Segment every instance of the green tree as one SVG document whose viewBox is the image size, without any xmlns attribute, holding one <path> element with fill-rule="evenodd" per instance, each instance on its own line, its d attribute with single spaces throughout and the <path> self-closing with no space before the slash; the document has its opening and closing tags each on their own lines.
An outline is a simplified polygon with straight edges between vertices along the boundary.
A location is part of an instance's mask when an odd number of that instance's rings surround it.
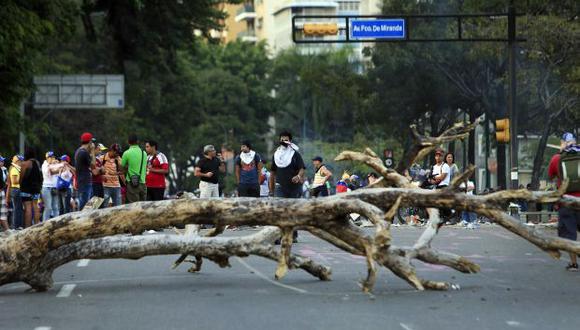
<svg viewBox="0 0 580 330">
<path fill-rule="evenodd" d="M 51 44 L 67 38 L 74 30 L 74 20 L 78 9 L 75 1 L 69 0 L 44 1 L 38 0 L 27 1 L 7 0 L 1 0 L 0 5 L 0 55 L 0 115 L 3 119 L 0 125 L 0 138 L 3 142 L 0 150 L 6 152 L 13 152 L 17 146 L 17 132 L 25 125 L 21 122 L 18 112 L 18 108 L 21 102 L 30 95 L 32 88 L 32 76 L 39 71 L 39 67 L 47 60 L 44 56 L 47 47 Z"/>
</svg>

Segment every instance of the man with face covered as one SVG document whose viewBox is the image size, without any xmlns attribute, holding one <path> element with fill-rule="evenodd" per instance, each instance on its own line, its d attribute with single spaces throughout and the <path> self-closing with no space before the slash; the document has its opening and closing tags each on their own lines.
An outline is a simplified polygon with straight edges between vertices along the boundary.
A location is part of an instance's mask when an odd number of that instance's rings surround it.
<svg viewBox="0 0 580 330">
<path fill-rule="evenodd" d="M 286 131 L 279 134 L 279 141 L 280 145 L 275 152 L 272 161 L 270 179 L 270 195 L 273 196 L 287 198 L 300 198 L 302 194 L 302 186 L 304 175 L 305 165 L 301 156 L 298 151 L 299 147 L 292 143 L 292 134 Z M 294 242 L 297 242 L 297 231 L 294 232 Z"/>
<path fill-rule="evenodd" d="M 238 185 L 238 196 L 243 197 L 260 197 L 260 185 L 259 178 L 262 172 L 262 160 L 259 154 L 252 150 L 251 144 L 248 140 L 241 143 L 241 154 L 235 158 L 235 169 L 236 181 Z"/>
</svg>

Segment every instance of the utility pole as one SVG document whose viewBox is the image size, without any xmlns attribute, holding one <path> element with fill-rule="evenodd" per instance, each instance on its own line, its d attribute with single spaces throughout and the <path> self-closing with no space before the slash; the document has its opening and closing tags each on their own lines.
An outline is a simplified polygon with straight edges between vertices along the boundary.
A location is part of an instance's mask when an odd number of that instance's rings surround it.
<svg viewBox="0 0 580 330">
<path fill-rule="evenodd" d="M 22 101 L 20 105 L 19 113 L 21 122 L 20 123 L 21 126 L 19 134 L 19 151 L 20 155 L 24 155 L 25 143 L 24 125 L 25 119 L 25 113 L 26 101 Z"/>
<path fill-rule="evenodd" d="M 518 189 L 518 181 L 518 121 L 517 98 L 517 91 L 516 60 L 517 50 L 516 27 L 516 12 L 513 0 L 510 0 L 510 4 L 508 10 L 508 50 L 509 72 L 509 85 L 508 110 L 510 121 L 511 138 L 510 141 L 510 180 L 512 189 Z"/>
</svg>

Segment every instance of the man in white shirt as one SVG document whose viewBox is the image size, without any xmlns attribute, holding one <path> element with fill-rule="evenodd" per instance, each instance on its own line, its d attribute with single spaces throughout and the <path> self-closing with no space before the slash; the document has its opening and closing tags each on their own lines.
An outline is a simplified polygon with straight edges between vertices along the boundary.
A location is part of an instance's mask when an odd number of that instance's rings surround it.
<svg viewBox="0 0 580 330">
<path fill-rule="evenodd" d="M 42 190 L 41 192 L 44 205 L 44 212 L 42 218 L 43 221 L 47 221 L 51 218 L 59 215 L 59 205 L 58 203 L 56 186 L 58 174 L 62 166 L 58 162 L 55 157 L 54 152 L 48 151 L 45 155 L 45 160 L 41 168 L 43 179 Z"/>
<path fill-rule="evenodd" d="M 433 172 L 431 173 L 432 177 L 429 181 L 431 184 L 436 185 L 436 189 L 440 189 L 446 187 L 450 184 L 450 177 L 449 175 L 450 169 L 448 164 L 444 162 L 444 151 L 439 148 L 435 152 L 435 165 L 433 165 Z"/>
<path fill-rule="evenodd" d="M 477 216 L 474 212 L 463 211 L 462 214 L 462 218 L 461 225 L 465 226 L 469 229 L 475 229 L 479 227 L 476 220 Z M 474 194 L 475 186 L 473 181 L 469 180 L 468 180 L 466 186 L 466 182 L 462 182 L 459 187 L 461 191 L 466 192 L 467 195 L 472 195 Z"/>
</svg>

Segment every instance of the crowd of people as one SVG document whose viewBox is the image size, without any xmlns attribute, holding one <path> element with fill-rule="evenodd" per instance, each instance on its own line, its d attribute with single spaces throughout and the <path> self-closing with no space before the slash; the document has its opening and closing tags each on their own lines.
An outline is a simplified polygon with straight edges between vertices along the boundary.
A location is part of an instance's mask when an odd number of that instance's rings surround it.
<svg viewBox="0 0 580 330">
<path fill-rule="evenodd" d="M 123 152 L 119 143 L 114 143 L 107 147 L 103 143 L 98 143 L 91 133 L 85 132 L 80 137 L 80 145 L 72 156 L 64 154 L 59 156 L 53 151 L 45 152 L 42 162 L 32 148 L 26 148 L 23 155 L 14 155 L 8 167 L 4 157 L 0 157 L 0 167 L 2 171 L 0 179 L 0 225 L 4 231 L 19 230 L 63 214 L 82 209 L 93 196 L 103 198 L 103 204 L 113 206 L 139 201 L 163 199 L 166 186 L 165 176 L 169 171 L 169 164 L 166 156 L 157 150 L 158 144 L 153 140 L 145 140 L 145 150 L 141 149 L 139 139 L 134 135 L 129 136 L 127 141 L 129 148 Z"/>
</svg>

